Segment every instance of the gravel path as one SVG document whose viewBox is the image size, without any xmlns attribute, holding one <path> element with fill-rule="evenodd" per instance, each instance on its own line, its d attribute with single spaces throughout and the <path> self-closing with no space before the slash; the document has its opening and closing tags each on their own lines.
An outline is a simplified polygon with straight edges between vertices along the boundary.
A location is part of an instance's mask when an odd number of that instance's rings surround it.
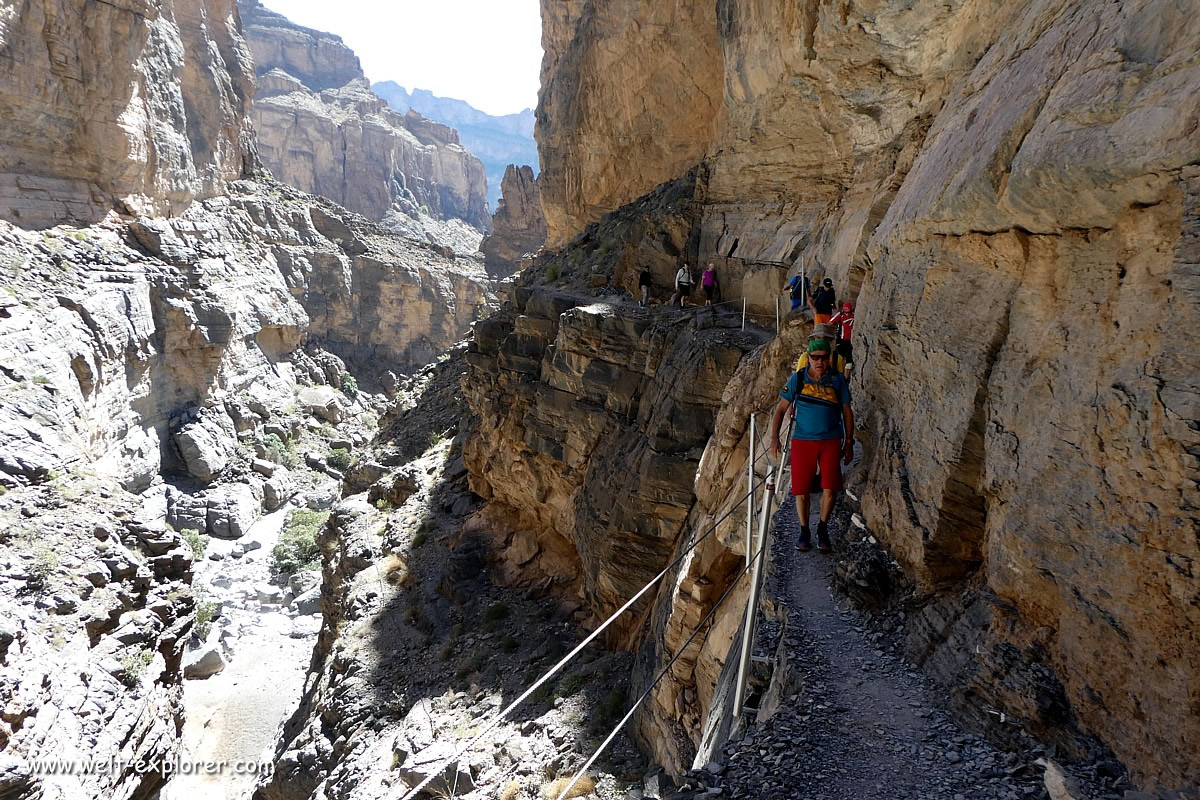
<svg viewBox="0 0 1200 800">
<path fill-rule="evenodd" d="M 937 692 L 888 648 L 847 600 L 833 593 L 833 555 L 794 550 L 799 528 L 791 497 L 776 516 L 772 575 L 767 582 L 770 594 L 789 608 L 785 643 L 789 662 L 803 688 L 787 699 L 775 716 L 726 748 L 725 784 L 732 797 L 780 800 L 803 797 L 862 800 L 995 798 L 1002 800 L 1044 797 L 1040 768 L 1030 764 L 1040 753 L 1010 754 L 996 749 L 981 738 L 960 729 L 943 710 Z M 774 651 L 779 625 L 762 625 L 758 652 Z"/>
</svg>

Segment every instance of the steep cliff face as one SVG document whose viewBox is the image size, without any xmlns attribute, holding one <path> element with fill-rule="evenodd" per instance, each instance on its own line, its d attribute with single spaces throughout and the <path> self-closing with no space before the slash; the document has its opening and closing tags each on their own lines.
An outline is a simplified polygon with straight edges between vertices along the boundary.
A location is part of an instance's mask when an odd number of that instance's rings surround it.
<svg viewBox="0 0 1200 800">
<path fill-rule="evenodd" d="M 149 215 L 182 212 L 194 199 L 214 196 L 254 163 L 254 146 L 247 113 L 253 93 L 253 72 L 246 46 L 239 32 L 234 1 L 176 2 L 172 0 L 128 0 L 112 3 L 22 1 L 5 5 L 0 26 L 0 113 L 6 121 L 0 134 L 0 217 L 26 228 L 41 228 L 68 221 L 95 222 L 111 209 Z"/>
<path fill-rule="evenodd" d="M 709 6 L 703 4 L 622 2 L 599 5 L 588 0 L 542 3 L 544 56 L 536 126 L 549 245 L 557 249 L 587 224 L 684 172 L 705 155 L 722 117 L 721 55 L 716 21 Z"/>
<path fill-rule="evenodd" d="M 493 230 L 481 243 L 480 251 L 484 253 L 489 273 L 500 278 L 512 274 L 522 256 L 537 251 L 546 242 L 546 222 L 542 208 L 540 191 L 532 170 L 529 166 L 518 166 L 510 164 L 504 174 L 502 200 L 492 220 Z"/>
<path fill-rule="evenodd" d="M 296 25 L 253 0 L 242 0 L 239 9 L 260 82 L 252 110 L 263 162 L 279 180 L 327 198 L 376 220 L 383 220 L 390 210 L 416 217 L 420 212 L 442 220 L 457 218 L 483 232 L 491 228 L 483 164 L 461 146 L 456 130 L 411 113 L 397 114 L 372 92 L 353 52 L 335 36 Z"/>
<path fill-rule="evenodd" d="M 698 258 L 782 262 L 831 274 L 841 295 L 859 301 L 855 379 L 866 459 L 854 479 L 868 526 L 900 560 L 925 607 L 910 623 L 910 654 L 953 685 L 964 712 L 986 723 L 988 709 L 1004 711 L 1040 735 L 1073 749 L 1078 734 L 1100 738 L 1148 787 L 1183 788 L 1200 783 L 1189 753 L 1197 739 L 1196 612 L 1197 309 L 1195 289 L 1196 105 L 1185 100 L 1200 80 L 1195 60 L 1200 28 L 1173 3 L 1148 0 L 1103 6 L 1049 0 L 1012 5 L 980 1 L 950 4 L 723 3 L 687 14 L 647 3 L 544 3 L 546 53 L 539 123 L 543 159 L 542 188 L 552 244 L 561 243 L 609 209 L 677 170 L 675 154 L 708 161 Z M 657 118 L 682 118 L 706 104 L 659 101 L 690 94 L 715 79 L 723 86 L 719 109 L 695 116 L 686 145 L 669 151 L 645 138 Z M 640 15 L 674 13 L 670 38 L 647 44 L 652 25 L 615 36 Z M 715 62 L 702 69 L 694 52 L 663 53 L 677 38 L 702 53 L 715 40 Z M 714 556 L 701 574 L 719 588 L 726 579 L 724 562 Z M 761 367 L 773 375 L 792 353 L 766 350 Z M 672 707 L 664 701 L 644 731 L 668 727 Z M 690 602 L 677 592 L 659 607 L 667 619 Z M 686 60 L 694 66 L 683 79 L 666 66 Z M 712 670 L 695 680 L 703 700 Z M 652 80 L 649 93 L 622 93 Z M 712 463 L 737 461 L 718 449 Z"/>
</svg>

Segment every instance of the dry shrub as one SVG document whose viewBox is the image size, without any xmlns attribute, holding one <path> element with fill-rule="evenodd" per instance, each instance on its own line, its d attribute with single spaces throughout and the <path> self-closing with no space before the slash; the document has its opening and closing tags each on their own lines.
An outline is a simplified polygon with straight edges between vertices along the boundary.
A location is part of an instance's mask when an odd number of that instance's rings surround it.
<svg viewBox="0 0 1200 800">
<path fill-rule="evenodd" d="M 509 781 L 503 788 L 498 796 L 498 800 L 516 800 L 520 792 L 521 786 L 520 782 L 514 779 Z"/>
<path fill-rule="evenodd" d="M 544 785 L 541 790 L 542 797 L 548 800 L 556 800 L 571 781 L 571 777 L 562 777 Z M 595 781 L 587 776 L 582 776 L 575 784 L 566 796 L 568 798 L 578 798 L 591 794 L 595 788 Z"/>
<path fill-rule="evenodd" d="M 407 586 L 409 582 L 409 571 L 406 563 L 400 555 L 396 554 L 390 554 L 379 566 L 385 580 L 392 586 Z"/>
</svg>

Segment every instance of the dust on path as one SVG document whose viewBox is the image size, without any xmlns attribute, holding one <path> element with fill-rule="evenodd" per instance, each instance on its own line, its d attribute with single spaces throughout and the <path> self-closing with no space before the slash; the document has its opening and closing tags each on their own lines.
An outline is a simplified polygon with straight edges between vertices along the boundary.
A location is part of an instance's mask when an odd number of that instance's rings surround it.
<svg viewBox="0 0 1200 800">
<path fill-rule="evenodd" d="M 1027 767 L 1037 753 L 1008 754 L 958 727 L 945 710 L 940 693 L 914 671 L 868 628 L 866 619 L 832 589 L 834 556 L 794 550 L 799 529 L 793 501 L 789 496 L 775 518 L 770 593 L 787 606 L 788 620 L 784 642 L 790 667 L 802 685 L 801 691 L 785 700 L 778 714 L 726 748 L 728 785 L 734 797 L 785 800 L 807 797 L 829 800 L 894 800 L 898 798 L 960 800 L 981 798 L 1007 800 L 1042 796 L 1040 773 Z M 763 645 L 773 648 L 769 624 L 764 626 Z M 833 526 L 835 543 L 840 532 Z"/>
</svg>

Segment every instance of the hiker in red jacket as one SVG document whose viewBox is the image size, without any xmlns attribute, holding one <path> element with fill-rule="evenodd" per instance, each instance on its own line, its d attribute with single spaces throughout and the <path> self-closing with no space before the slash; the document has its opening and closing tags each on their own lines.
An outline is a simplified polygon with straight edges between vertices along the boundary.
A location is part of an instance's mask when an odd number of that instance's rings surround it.
<svg viewBox="0 0 1200 800">
<path fill-rule="evenodd" d="M 830 324 L 834 326 L 837 333 L 836 353 L 844 360 L 844 377 L 849 380 L 853 366 L 851 337 L 854 323 L 854 312 L 851 302 L 845 301 L 842 305 L 841 310 L 830 319 Z"/>
</svg>

